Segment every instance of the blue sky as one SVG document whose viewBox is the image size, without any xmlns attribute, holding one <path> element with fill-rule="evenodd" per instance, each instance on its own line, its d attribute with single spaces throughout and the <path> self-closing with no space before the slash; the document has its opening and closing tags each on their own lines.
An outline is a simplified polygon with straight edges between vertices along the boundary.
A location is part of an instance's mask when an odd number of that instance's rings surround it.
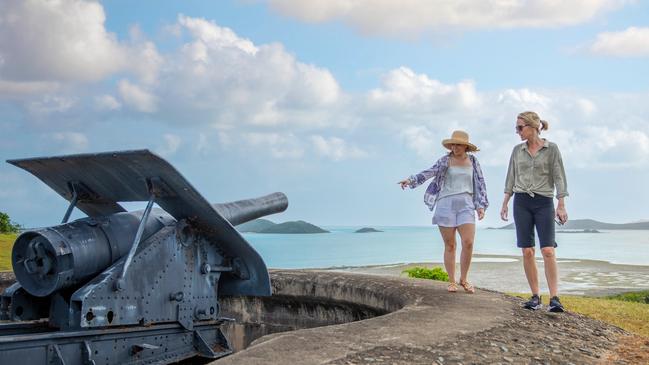
<svg viewBox="0 0 649 365">
<path fill-rule="evenodd" d="M 621 223 L 648 218 L 649 197 L 645 192 L 649 176 L 649 2 L 616 0 L 540 1 L 423 1 L 336 0 L 326 1 L 271 0 L 265 1 L 31 1 L 7 0 L 0 3 L 0 129 L 5 133 L 0 143 L 1 160 L 49 155 L 149 148 L 173 163 L 209 201 L 224 202 L 283 190 L 289 197 L 289 210 L 270 219 L 281 221 L 301 219 L 320 225 L 428 225 L 431 217 L 423 203 L 423 189 L 401 191 L 395 182 L 428 167 L 445 152 L 440 142 L 455 129 L 465 129 L 481 150 L 477 155 L 485 172 L 491 205 L 481 226 L 500 226 L 499 214 L 508 155 L 518 140 L 513 128 L 517 112 L 533 109 L 551 124 L 544 136 L 559 145 L 566 165 L 570 196 L 566 201 L 569 216 Z M 57 223 L 67 203 L 29 174 L 8 164 L 0 165 L 0 208 L 26 227 Z"/>
</svg>

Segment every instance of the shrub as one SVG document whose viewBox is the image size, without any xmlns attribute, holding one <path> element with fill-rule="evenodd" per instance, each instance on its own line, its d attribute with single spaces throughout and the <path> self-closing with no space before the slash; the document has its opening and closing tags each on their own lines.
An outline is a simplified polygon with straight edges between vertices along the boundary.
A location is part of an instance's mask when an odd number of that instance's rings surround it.
<svg viewBox="0 0 649 365">
<path fill-rule="evenodd" d="M 440 267 L 435 267 L 431 269 L 423 267 L 413 267 L 403 271 L 403 273 L 407 273 L 409 278 L 418 278 L 435 280 L 440 281 L 449 281 L 448 274 Z"/>
<path fill-rule="evenodd" d="M 11 222 L 9 215 L 3 212 L 0 212 L 0 233 L 18 233 L 21 227 L 20 225 Z"/>
<path fill-rule="evenodd" d="M 616 295 L 608 296 L 607 299 L 622 300 L 622 301 L 635 302 L 640 303 L 649 304 L 649 291 L 639 291 L 637 292 L 629 292 Z"/>
</svg>

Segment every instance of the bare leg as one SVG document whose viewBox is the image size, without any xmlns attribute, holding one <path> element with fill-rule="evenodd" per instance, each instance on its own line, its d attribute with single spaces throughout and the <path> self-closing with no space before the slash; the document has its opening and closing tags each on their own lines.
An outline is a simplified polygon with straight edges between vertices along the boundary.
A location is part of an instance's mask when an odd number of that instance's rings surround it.
<svg viewBox="0 0 649 365">
<path fill-rule="evenodd" d="M 554 247 L 543 247 L 541 250 L 543 255 L 544 263 L 545 274 L 547 281 L 550 293 L 550 297 L 557 296 L 558 292 L 558 269 L 556 259 L 555 251 Z"/>
<path fill-rule="evenodd" d="M 535 249 L 534 247 L 522 248 L 524 268 L 527 280 L 533 295 L 534 294 L 539 294 L 538 274 L 535 259 Z"/>
<path fill-rule="evenodd" d="M 455 263 L 456 241 L 455 232 L 456 234 L 456 227 L 446 227 L 438 226 L 443 239 L 445 245 L 444 258 L 444 265 L 449 277 L 449 281 L 452 283 L 456 283 L 455 276 Z"/>
<path fill-rule="evenodd" d="M 461 240 L 462 247 L 461 254 L 461 273 L 460 282 L 466 282 L 472 258 L 473 247 L 474 243 L 475 235 L 475 224 L 463 224 L 458 227 L 458 232 L 460 236 Z"/>
</svg>

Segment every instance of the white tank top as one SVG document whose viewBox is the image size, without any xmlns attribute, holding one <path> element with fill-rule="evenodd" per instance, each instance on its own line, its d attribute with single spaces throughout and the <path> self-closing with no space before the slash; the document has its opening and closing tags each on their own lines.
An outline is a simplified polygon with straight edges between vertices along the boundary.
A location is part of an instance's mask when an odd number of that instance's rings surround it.
<svg viewBox="0 0 649 365">
<path fill-rule="evenodd" d="M 465 193 L 473 194 L 473 166 L 450 166 L 447 171 L 444 184 L 438 196 L 438 199 L 448 196 Z"/>
</svg>

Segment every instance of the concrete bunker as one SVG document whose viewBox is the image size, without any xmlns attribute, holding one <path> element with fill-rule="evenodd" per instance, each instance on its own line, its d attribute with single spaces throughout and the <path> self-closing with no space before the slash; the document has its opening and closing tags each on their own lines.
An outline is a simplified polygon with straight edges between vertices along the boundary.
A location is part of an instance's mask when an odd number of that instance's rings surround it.
<svg viewBox="0 0 649 365">
<path fill-rule="evenodd" d="M 384 315 L 401 309 L 406 303 L 403 297 L 391 290 L 387 290 L 377 282 L 368 286 L 366 281 L 361 285 L 356 275 L 327 273 L 271 270 L 272 297 L 226 296 L 220 298 L 221 316 L 234 319 L 223 326 L 223 330 L 235 352 L 245 349 L 262 336 L 282 332 L 354 322 Z"/>
</svg>

